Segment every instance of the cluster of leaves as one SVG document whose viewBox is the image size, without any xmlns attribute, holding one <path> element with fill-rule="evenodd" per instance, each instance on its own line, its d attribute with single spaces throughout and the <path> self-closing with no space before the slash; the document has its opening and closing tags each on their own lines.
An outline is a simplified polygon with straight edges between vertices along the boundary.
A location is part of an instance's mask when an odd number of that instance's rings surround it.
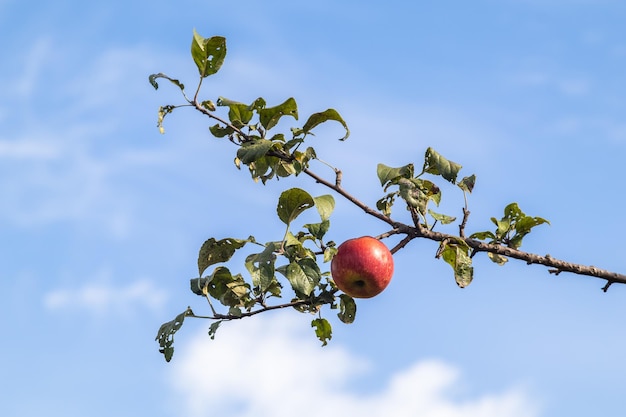
<svg viewBox="0 0 626 417">
<path fill-rule="evenodd" d="M 523 238 L 531 232 L 532 228 L 545 223 L 549 224 L 549 221 L 540 217 L 527 216 L 519 207 L 517 203 L 511 203 L 504 208 L 504 216 L 499 220 L 494 217 L 490 218 L 497 228 L 494 232 L 486 231 L 473 233 L 470 237 L 480 240 L 487 240 L 490 244 L 503 245 L 515 249 L 521 248 Z M 487 253 L 490 259 L 499 265 L 504 265 L 507 261 L 507 257 L 494 253 Z"/>
<path fill-rule="evenodd" d="M 212 100 L 198 101 L 197 96 L 203 79 L 216 73 L 222 66 L 226 52 L 225 38 L 217 36 L 205 39 L 194 31 L 191 50 L 192 56 L 200 75 L 200 82 L 193 99 L 186 98 L 184 84 L 162 73 L 150 75 L 149 80 L 155 89 L 158 89 L 157 79 L 162 78 L 171 82 L 180 88 L 188 102 L 185 106 L 192 105 L 218 121 L 210 127 L 210 132 L 217 138 L 227 138 L 239 147 L 235 160 L 235 166 L 246 165 L 255 181 L 260 180 L 264 183 L 274 177 L 285 177 L 299 174 L 307 168 L 310 160 L 316 158 L 315 151 L 311 146 L 302 151 L 301 147 L 307 135 L 312 135 L 312 130 L 319 125 L 328 121 L 337 121 L 345 128 L 345 135 L 339 139 L 346 140 L 350 134 L 347 124 L 338 112 L 332 108 L 310 115 L 302 127 L 292 128 L 289 139 L 284 133 L 269 134 L 270 130 L 274 128 L 285 115 L 298 120 L 298 108 L 294 98 L 289 98 L 279 105 L 268 107 L 266 101 L 260 96 L 249 105 L 222 97 L 218 98 L 215 104 Z M 158 125 L 159 131 L 164 132 L 163 124 L 164 118 L 179 106 L 167 105 L 159 108 Z M 228 121 L 213 115 L 218 106 L 228 108 Z"/>
<path fill-rule="evenodd" d="M 428 226 L 427 213 L 437 222 L 448 224 L 454 222 L 457 218 L 434 212 L 427 207 L 431 201 L 438 206 L 441 200 L 442 194 L 440 188 L 430 180 L 422 178 L 426 174 L 440 176 L 455 185 L 461 165 L 445 158 L 430 147 L 426 150 L 424 164 L 422 170 L 418 175 L 414 174 L 415 169 L 412 163 L 398 168 L 394 168 L 378 163 L 377 175 L 385 192 L 392 186 L 398 186 L 397 190 L 387 194 L 376 203 L 376 207 L 388 217 L 391 213 L 391 207 L 399 195 L 419 215 L 424 224 Z M 464 178 L 456 185 L 464 192 L 471 192 L 475 182 L 475 174 Z"/>
<path fill-rule="evenodd" d="M 339 122 L 346 131 L 341 141 L 350 135 L 347 124 L 336 110 L 330 109 L 310 115 L 301 127 L 291 127 L 289 136 L 274 130 L 285 115 L 298 121 L 298 107 L 293 97 L 276 106 L 268 106 L 263 97 L 246 104 L 222 97 L 215 101 L 198 99 L 203 80 L 219 71 L 226 57 L 226 40 L 222 37 L 204 38 L 194 31 L 190 52 L 201 77 L 192 99 L 187 96 L 183 83 L 162 73 L 150 75 L 149 81 L 156 90 L 159 86 L 157 80 L 164 78 L 179 88 L 187 103 L 180 105 L 166 105 L 159 108 L 157 128 L 163 133 L 163 122 L 166 116 L 178 108 L 191 106 L 217 122 L 208 129 L 214 137 L 227 139 L 238 147 L 234 161 L 236 168 L 247 167 L 254 181 L 265 184 L 268 180 L 306 173 L 371 214 L 393 226 L 388 235 L 403 233 L 407 235 L 403 242 L 425 235 L 438 224 L 449 224 L 456 221 L 455 217 L 433 211 L 428 205 L 439 206 L 442 196 L 441 188 L 429 178 L 440 177 L 462 190 L 465 202 L 459 236 L 449 235 L 434 239 L 440 242 L 436 257 L 441 258 L 453 268 L 456 283 L 462 288 L 473 280 L 472 251 L 464 232 L 468 215 L 467 194 L 472 192 L 476 179 L 474 175 L 457 180 L 461 165 L 447 159 L 430 147 L 426 151 L 422 170 L 416 175 L 413 163 L 396 168 L 378 164 L 377 174 L 385 195 L 376 202 L 377 212 L 348 194 L 340 185 L 340 171 L 335 169 L 336 179 L 334 185 L 309 171 L 310 162 L 317 159 L 314 147 L 304 147 L 305 140 L 318 125 L 330 121 Z M 208 334 L 212 339 L 221 323 L 280 308 L 291 308 L 315 315 L 311 323 L 317 337 L 325 345 L 332 336 L 331 324 L 321 314 L 324 304 L 338 310 L 338 318 L 345 323 L 354 322 L 357 306 L 350 296 L 339 293 L 328 272 L 323 272 L 319 265 L 330 262 L 336 251 L 335 242 L 326 238 L 335 202 L 331 195 L 313 196 L 298 187 L 283 191 L 278 200 L 277 217 L 287 226 L 281 239 L 261 244 L 252 235 L 245 239 L 234 238 L 208 239 L 201 246 L 197 260 L 198 276 L 190 281 L 191 292 L 207 300 L 212 315 L 197 315 L 189 308 L 159 328 L 156 339 L 167 361 L 172 360 L 174 335 L 181 327 L 186 317 L 212 319 Z M 497 227 L 495 231 L 474 233 L 469 239 L 487 240 L 494 245 L 504 245 L 517 249 L 532 228 L 548 221 L 542 218 L 526 216 L 514 202 L 508 206 L 501 220 L 492 219 Z M 259 248 L 246 256 L 244 264 L 247 275 L 232 272 L 227 265 L 236 253 L 245 247 Z M 321 221 L 304 225 L 296 234 L 290 230 L 293 222 L 303 212 L 313 207 L 317 209 Z M 392 207 L 399 200 L 403 200 L 414 224 L 410 227 L 391 219 Z M 288 302 L 270 304 L 273 300 L 283 298 L 286 285 L 290 288 Z M 506 259 L 500 255 L 489 253 L 493 261 L 502 265 Z M 392 252 L 404 246 L 401 242 Z M 220 107 L 225 116 L 218 115 Z"/>
<path fill-rule="evenodd" d="M 457 183 L 457 178 L 462 166 L 445 158 L 435 150 L 429 147 L 425 153 L 422 170 L 416 176 L 414 164 L 409 164 L 395 168 L 378 163 L 377 172 L 380 183 L 386 193 L 393 186 L 395 191 L 389 192 L 376 202 L 377 209 L 387 216 L 391 215 L 392 207 L 398 197 L 405 201 L 407 209 L 411 212 L 416 227 L 433 228 L 437 223 L 444 224 L 449 224 L 455 221 L 456 217 L 436 212 L 427 207 L 431 202 L 438 207 L 442 197 L 441 188 L 430 180 L 423 177 L 427 174 L 434 176 L 439 176 L 462 190 L 464 194 L 472 192 L 476 179 L 475 175 L 465 177 Z M 453 268 L 456 282 L 460 287 L 465 287 L 470 284 L 473 278 L 473 269 L 470 255 L 471 249 L 463 239 L 459 237 L 442 240 L 436 256 L 440 257 Z M 429 218 L 435 221 L 429 226 Z"/>
<path fill-rule="evenodd" d="M 172 360 L 174 335 L 181 327 L 186 316 L 214 319 L 209 329 L 209 336 L 213 338 L 221 322 L 250 316 L 273 309 L 291 307 L 302 313 L 311 313 L 316 315 L 311 324 L 317 336 L 325 346 L 332 337 L 332 328 L 328 320 L 322 317 L 320 308 L 327 303 L 331 309 L 338 309 L 338 318 L 345 323 L 354 322 L 357 307 L 353 299 L 345 294 L 336 295 L 337 290 L 328 272 L 321 272 L 317 259 L 320 255 L 326 263 L 336 254 L 335 242 L 325 240 L 325 236 L 330 226 L 330 217 L 336 203 L 331 195 L 313 196 L 301 189 L 292 187 L 281 194 L 278 201 L 277 214 L 286 227 L 283 239 L 260 244 L 252 235 L 245 239 L 227 238 L 218 240 L 211 238 L 205 241 L 200 248 L 197 263 L 199 276 L 190 280 L 190 288 L 193 293 L 206 299 L 212 312 L 211 316 L 198 316 L 189 308 L 170 322 L 163 324 L 159 330 L 156 338 L 167 361 Z M 248 273 L 247 280 L 241 273 L 233 274 L 225 264 L 241 249 L 248 245 L 261 248 L 245 257 L 245 267 Z M 291 224 L 301 213 L 313 207 L 317 208 L 320 222 L 304 224 L 301 231 L 295 234 L 290 231 Z M 292 288 L 290 301 L 282 304 L 267 304 L 272 298 L 282 298 L 285 282 Z M 226 312 L 218 312 L 219 307 L 213 306 L 216 300 Z"/>
<path fill-rule="evenodd" d="M 337 290 L 328 272 L 322 272 L 316 257 L 321 256 L 324 262 L 329 262 L 336 251 L 334 242 L 325 240 L 335 202 L 331 195 L 313 197 L 303 189 L 293 188 L 282 193 L 278 201 L 277 216 L 287 227 L 282 240 L 260 244 L 252 235 L 246 239 L 226 238 L 218 240 L 210 237 L 200 248 L 198 259 L 198 277 L 190 280 L 191 292 L 206 298 L 212 312 L 212 316 L 198 316 L 189 308 L 173 320 L 162 325 L 156 338 L 167 361 L 172 359 L 174 334 L 181 328 L 185 317 L 201 317 L 215 320 L 208 331 L 212 338 L 222 321 L 242 318 L 277 308 L 292 307 L 301 312 L 312 313 L 318 315 L 312 322 L 316 335 L 325 345 L 332 336 L 331 324 L 320 315 L 323 304 L 339 310 L 338 317 L 342 322 L 350 323 L 355 319 L 356 305 L 352 298 L 344 294 L 336 295 Z M 163 122 L 166 116 L 179 107 L 190 105 L 218 121 L 209 130 L 217 138 L 226 138 L 238 147 L 234 162 L 237 167 L 247 166 L 253 179 L 264 184 L 271 179 L 301 174 L 316 157 L 313 147 L 301 149 L 305 139 L 315 127 L 328 121 L 337 121 L 345 128 L 345 135 L 339 139 L 344 141 L 349 135 L 347 124 L 335 109 L 330 109 L 310 115 L 302 127 L 292 128 L 289 139 L 282 133 L 269 133 L 285 115 L 298 120 L 297 103 L 292 97 L 275 106 L 268 106 L 262 97 L 247 104 L 220 97 L 214 102 L 210 100 L 201 101 L 197 98 L 203 79 L 216 73 L 222 66 L 226 53 L 225 39 L 219 36 L 204 38 L 194 31 L 191 49 L 191 54 L 200 74 L 200 81 L 193 99 L 187 97 L 183 83 L 162 73 L 150 75 L 149 82 L 158 90 L 158 79 L 166 79 L 179 88 L 188 103 L 180 106 L 168 105 L 159 108 L 158 127 L 163 134 Z M 205 274 L 209 267 L 228 262 L 238 250 L 249 244 L 259 246 L 263 249 L 246 257 L 245 266 L 249 276 L 247 280 L 242 274 L 233 274 L 226 265 L 216 266 L 209 274 Z M 291 224 L 303 211 L 316 206 L 321 222 L 302 225 L 304 229 L 295 234 L 290 231 Z M 281 298 L 284 286 L 279 275 L 288 282 L 293 294 L 289 302 L 275 305 L 267 304 L 273 298 Z M 215 115 L 219 106 L 227 109 L 227 120 Z M 222 313 L 217 311 L 211 300 L 218 302 L 228 310 Z M 277 265 L 278 259 L 285 259 L 285 264 Z"/>
</svg>

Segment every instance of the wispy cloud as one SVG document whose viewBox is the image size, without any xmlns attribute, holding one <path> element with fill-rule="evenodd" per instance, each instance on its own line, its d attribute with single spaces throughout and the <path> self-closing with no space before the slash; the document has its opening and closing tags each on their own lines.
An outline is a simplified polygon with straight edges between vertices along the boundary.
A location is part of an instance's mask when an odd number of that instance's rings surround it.
<svg viewBox="0 0 626 417">
<path fill-rule="evenodd" d="M 12 141 L 4 141 L 0 140 L 0 159 L 22 160 L 46 160 L 53 159 L 59 156 L 59 151 L 58 147 L 46 142 L 28 139 Z"/>
<path fill-rule="evenodd" d="M 138 308 L 145 308 L 156 310 L 162 307 L 168 298 L 165 291 L 156 287 L 151 281 L 143 279 L 123 286 L 118 286 L 108 283 L 90 283 L 78 288 L 72 288 L 58 289 L 51 291 L 44 296 L 43 301 L 44 305 L 47 309 L 55 311 L 70 310 L 76 310 L 87 311 L 98 315 L 105 314 L 123 314 L 133 311 Z"/>
<path fill-rule="evenodd" d="M 469 384 L 461 378 L 460 371 L 453 366 L 437 360 L 419 360 L 379 384 L 373 383 L 376 389 L 365 394 L 351 389 L 350 385 L 367 376 L 371 364 L 335 342 L 322 349 L 311 334 L 301 334 L 309 330 L 308 322 L 282 316 L 274 318 L 256 318 L 241 322 L 224 324 L 212 342 L 204 331 L 186 344 L 174 359 L 170 380 L 178 392 L 176 408 L 185 410 L 184 414 L 192 417 L 209 415 L 288 417 L 295 415 L 302 417 L 324 416 L 413 417 L 530 417 L 539 415 L 537 402 L 521 388 L 508 388 L 496 393 L 481 394 L 471 397 L 461 388 Z"/>
<path fill-rule="evenodd" d="M 65 47 L 48 38 L 42 38 L 23 51 L 22 56 L 16 58 L 25 68 L 23 73 L 0 82 L 0 86 L 12 92 L 13 105 L 0 110 L 0 121 L 3 125 L 0 141 L 1 178 L 0 182 L 4 203 L 0 209 L 0 218 L 18 227 L 33 227 L 57 221 L 69 221 L 91 225 L 89 229 L 117 237 L 129 236 L 137 198 L 128 181 L 149 167 L 157 169 L 173 161 L 172 155 L 166 150 L 159 150 L 156 146 L 146 149 L 144 141 L 123 141 L 118 139 L 142 124 L 142 111 L 130 112 L 129 108 L 147 109 L 149 104 L 139 99 L 139 91 L 150 92 L 147 77 L 153 56 L 148 49 L 137 46 L 107 49 L 88 57 L 79 65 L 73 66 L 57 57 L 70 55 Z M 42 106 L 42 100 L 46 103 L 63 103 L 63 111 L 58 113 L 52 105 Z M 60 78 L 49 79 L 65 69 L 73 71 Z M 56 50 L 53 57 L 49 50 Z M 153 119 L 156 123 L 156 107 Z"/>
</svg>

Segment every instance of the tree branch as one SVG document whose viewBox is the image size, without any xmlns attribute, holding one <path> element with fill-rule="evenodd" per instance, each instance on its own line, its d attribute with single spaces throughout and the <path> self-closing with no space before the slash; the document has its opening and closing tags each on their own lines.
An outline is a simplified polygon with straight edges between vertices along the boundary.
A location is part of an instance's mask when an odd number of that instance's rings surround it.
<svg viewBox="0 0 626 417">
<path fill-rule="evenodd" d="M 197 315 L 193 312 L 187 315 L 190 317 L 205 319 L 218 320 L 225 320 L 229 321 L 232 320 L 241 319 L 245 317 L 249 317 L 263 312 L 291 307 L 296 307 L 304 305 L 310 305 L 314 302 L 310 300 L 298 300 L 287 303 L 276 305 L 271 306 L 267 306 L 257 310 L 246 312 L 242 312 L 241 315 L 225 314 L 215 313 L 211 316 L 207 316 Z"/>
<path fill-rule="evenodd" d="M 412 240 L 419 237 L 439 242 L 446 240 L 462 240 L 473 250 L 473 254 L 480 252 L 486 252 L 524 261 L 528 264 L 544 265 L 550 268 L 549 273 L 557 275 L 562 272 L 566 272 L 603 279 L 607 281 L 606 285 L 602 288 L 605 293 L 613 283 L 626 284 L 626 275 L 613 272 L 591 266 L 577 264 L 557 259 L 547 255 L 543 256 L 522 251 L 502 245 L 492 244 L 465 237 L 465 227 L 470 211 L 465 207 L 463 211 L 464 217 L 459 227 L 460 237 L 430 230 L 421 225 L 415 213 L 413 213 L 414 226 L 394 221 L 392 218 L 370 207 L 346 191 L 341 185 L 342 174 L 340 170 L 334 169 L 336 177 L 334 183 L 323 178 L 306 167 L 303 172 L 317 182 L 331 189 L 361 209 L 366 213 L 392 226 L 394 230 L 381 237 L 386 237 L 392 234 L 406 234 L 405 238 L 391 250 L 393 254 L 407 245 Z M 239 316 L 216 314 L 213 319 L 231 320 L 254 315 L 264 311 L 307 304 L 308 302 L 301 300 L 295 302 L 273 306 L 251 312 L 246 312 Z M 200 112 L 230 128 L 246 140 L 247 135 L 238 128 L 205 108 L 195 99 L 189 102 Z M 291 156 L 285 153 L 272 153 L 278 157 L 289 161 Z"/>
<path fill-rule="evenodd" d="M 368 214 L 377 218 L 385 222 L 395 228 L 398 224 L 389 217 L 373 209 L 350 194 L 340 185 L 341 183 L 340 177 L 341 171 L 337 171 L 337 180 L 334 184 L 326 180 L 307 168 L 302 171 L 312 178 L 318 183 L 322 184 L 338 193 Z"/>
<path fill-rule="evenodd" d="M 524 261 L 528 264 L 534 264 L 543 265 L 552 268 L 549 272 L 556 275 L 565 272 L 594 277 L 607 280 L 608 285 L 603 288 L 605 292 L 612 283 L 617 283 L 626 284 L 626 275 L 621 274 L 598 268 L 594 266 L 587 266 L 564 261 L 554 258 L 548 254 L 543 256 L 526 252 L 500 245 L 492 244 L 469 238 L 461 239 L 471 248 L 476 252 L 488 252 Z M 423 237 L 431 240 L 440 242 L 447 239 L 458 239 L 458 237 L 443 233 L 422 229 L 423 230 L 413 232 L 416 237 Z"/>
<path fill-rule="evenodd" d="M 591 266 L 582 265 L 557 259 L 547 255 L 543 256 L 522 251 L 502 245 L 492 244 L 465 237 L 463 231 L 470 211 L 464 208 L 464 215 L 460 237 L 427 229 L 417 222 L 415 226 L 410 226 L 396 221 L 363 203 L 340 186 L 324 179 L 307 168 L 303 171 L 318 183 L 322 184 L 338 193 L 367 213 L 385 222 L 393 227 L 393 234 L 403 233 L 408 235 L 390 251 L 394 253 L 407 245 L 412 239 L 420 237 L 435 241 L 453 240 L 462 239 L 475 253 L 482 252 L 492 253 L 524 261 L 528 264 L 544 265 L 550 268 L 549 273 L 557 275 L 563 272 L 568 272 L 607 280 L 607 284 L 602 288 L 605 293 L 613 283 L 626 284 L 626 275 L 617 273 Z"/>
<path fill-rule="evenodd" d="M 245 140 L 249 140 L 249 136 L 243 132 L 243 131 L 232 124 L 221 118 L 210 111 L 204 107 L 203 107 L 201 103 L 197 101 L 195 97 L 193 101 L 189 100 L 190 104 L 194 106 L 196 110 L 209 117 L 210 118 L 214 119 L 220 123 L 231 129 L 238 134 L 242 136 Z"/>
</svg>

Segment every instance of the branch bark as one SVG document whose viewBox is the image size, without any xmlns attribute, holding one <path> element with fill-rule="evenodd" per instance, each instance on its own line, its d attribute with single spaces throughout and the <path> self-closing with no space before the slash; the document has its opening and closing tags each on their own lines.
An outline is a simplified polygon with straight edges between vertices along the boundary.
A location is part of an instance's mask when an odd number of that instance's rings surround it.
<svg viewBox="0 0 626 417">
<path fill-rule="evenodd" d="M 566 272 L 603 279 L 607 281 L 602 290 L 606 292 L 611 285 L 615 283 L 626 284 L 626 275 L 591 266 L 578 264 L 554 258 L 549 255 L 541 255 L 525 252 L 502 245 L 491 244 L 462 236 L 456 236 L 427 229 L 418 223 L 414 227 L 395 221 L 390 217 L 385 215 L 367 205 L 349 193 L 342 187 L 322 178 L 307 168 L 304 172 L 318 183 L 322 184 L 338 193 L 368 214 L 385 222 L 393 227 L 392 231 L 387 233 L 384 237 L 394 234 L 406 234 L 406 237 L 390 251 L 394 253 L 406 246 L 413 238 L 424 238 L 439 242 L 446 240 L 463 240 L 475 253 L 482 252 L 492 253 L 523 261 L 529 264 L 542 265 L 551 268 L 548 272 L 557 275 L 562 272 Z M 463 231 L 470 211 L 464 209 Z"/>
</svg>

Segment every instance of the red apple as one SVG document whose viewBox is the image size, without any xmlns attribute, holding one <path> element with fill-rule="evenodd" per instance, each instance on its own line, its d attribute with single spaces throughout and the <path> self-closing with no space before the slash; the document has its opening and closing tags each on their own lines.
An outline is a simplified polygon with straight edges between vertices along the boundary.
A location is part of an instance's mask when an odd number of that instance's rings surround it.
<svg viewBox="0 0 626 417">
<path fill-rule="evenodd" d="M 385 244 L 370 236 L 366 236 L 347 240 L 340 245 L 331 263 L 331 272 L 333 280 L 339 289 L 348 295 L 355 298 L 371 298 L 382 292 L 387 286 L 392 278 L 394 267 L 393 256 Z"/>
</svg>

